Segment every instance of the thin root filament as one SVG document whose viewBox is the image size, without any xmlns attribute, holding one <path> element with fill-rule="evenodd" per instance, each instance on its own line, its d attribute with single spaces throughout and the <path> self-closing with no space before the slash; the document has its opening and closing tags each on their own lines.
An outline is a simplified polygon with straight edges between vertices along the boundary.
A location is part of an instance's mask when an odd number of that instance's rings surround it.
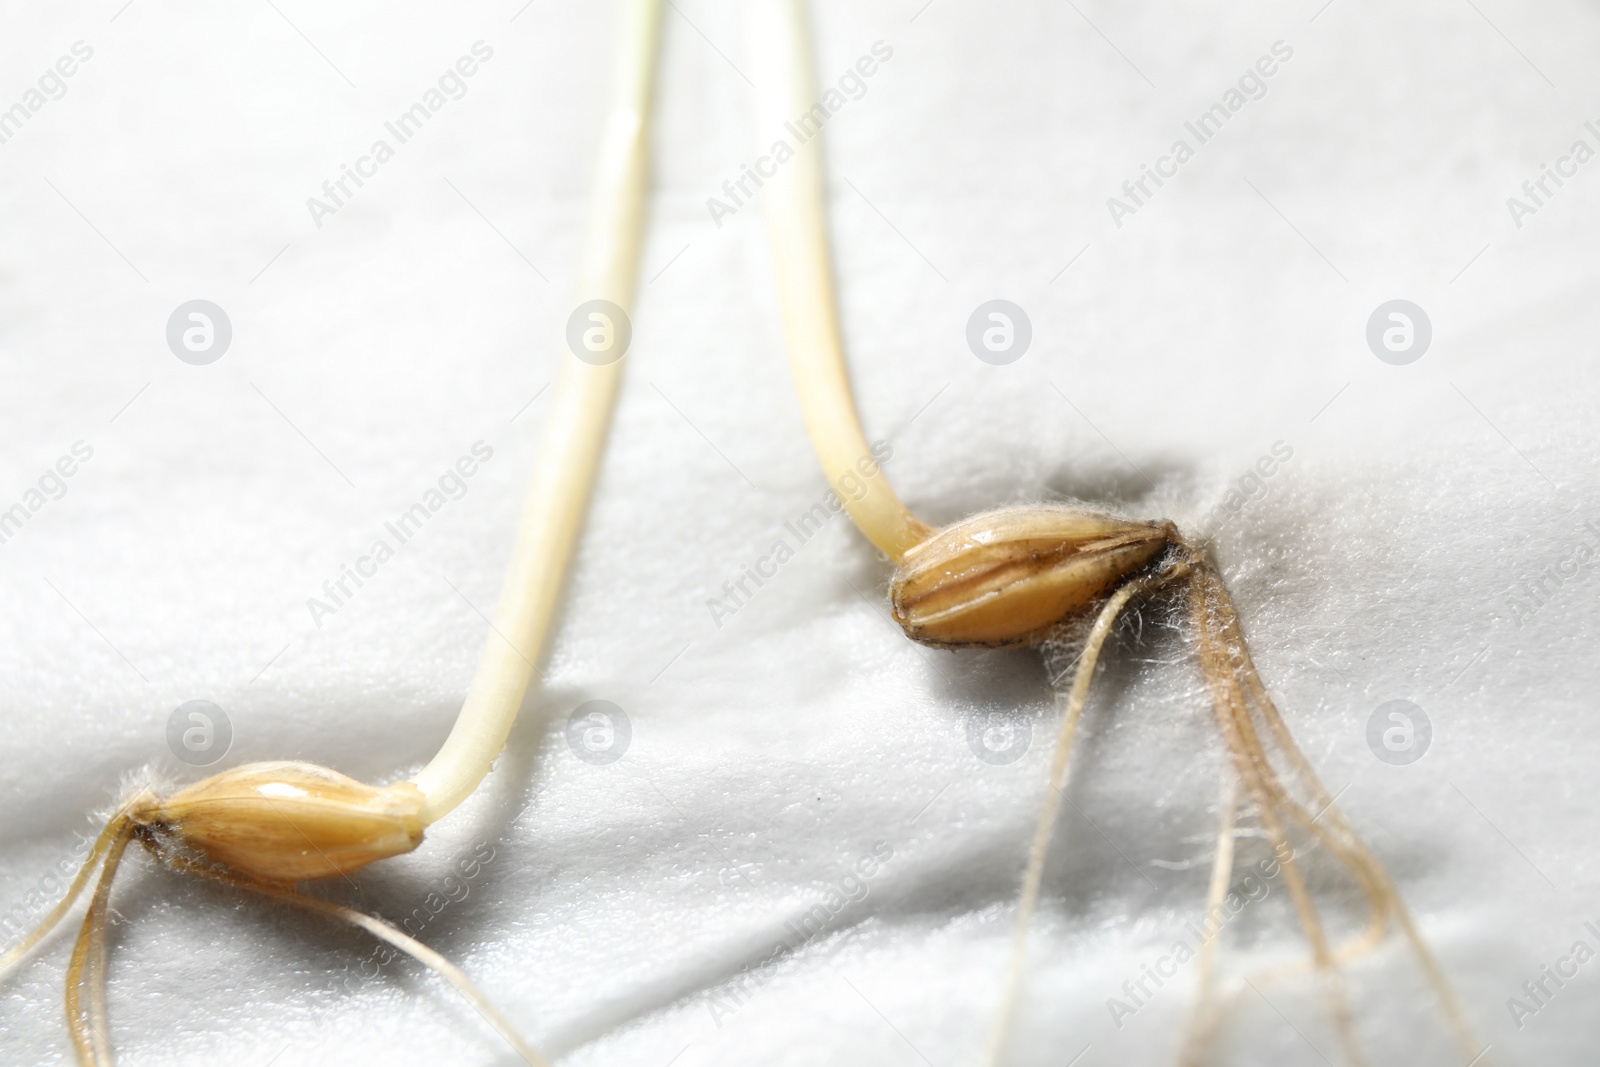
<svg viewBox="0 0 1600 1067">
<path fill-rule="evenodd" d="M 1195 997 L 1182 1046 L 1181 1067 L 1201 1067 L 1204 1053 L 1219 1014 L 1214 1003 L 1215 965 L 1216 952 L 1221 936 L 1221 924 L 1214 930 L 1208 929 L 1212 916 L 1220 913 L 1230 886 L 1234 860 L 1239 784 L 1237 775 L 1225 772 L 1225 786 L 1220 808 L 1220 820 L 1202 925 L 1207 934 L 1199 949 Z"/>
<path fill-rule="evenodd" d="M 1443 970 L 1415 924 L 1397 888 L 1380 861 L 1349 824 L 1293 738 L 1278 708 L 1271 698 L 1251 658 L 1239 618 L 1222 581 L 1213 574 L 1214 596 L 1222 608 L 1220 621 L 1237 685 L 1241 683 L 1302 786 L 1320 808 L 1314 816 L 1285 796 L 1286 810 L 1337 855 L 1366 894 L 1372 915 L 1367 930 L 1336 953 L 1340 964 L 1361 956 L 1382 941 L 1391 915 L 1404 935 L 1428 983 L 1440 1001 L 1459 1051 L 1480 1067 L 1488 1067 L 1480 1045 Z M 1325 819 L 1332 831 L 1317 824 Z"/>
<path fill-rule="evenodd" d="M 1221 580 L 1209 566 L 1200 568 L 1190 588 L 1190 604 L 1203 679 L 1207 684 L 1221 732 L 1271 843 L 1302 928 L 1311 945 L 1315 969 L 1321 975 L 1330 1000 L 1337 1035 L 1349 1061 L 1360 1066 L 1366 1062 L 1355 1036 L 1350 1008 L 1318 912 L 1290 846 L 1282 817 L 1287 796 L 1261 747 L 1239 685 L 1231 667 L 1229 652 L 1218 623 L 1232 611 L 1230 602 L 1216 594 L 1221 588 Z"/>
<path fill-rule="evenodd" d="M 992 1067 L 1001 1061 L 1019 993 L 1026 953 L 1028 929 L 1037 904 L 1049 844 L 1060 809 L 1065 778 L 1074 738 L 1101 649 L 1114 623 L 1130 599 L 1172 581 L 1187 570 L 1186 564 L 1123 585 L 1102 605 L 1084 645 L 1066 701 L 1048 783 L 1033 838 L 1025 872 L 1006 983 L 985 1061 Z"/>
<path fill-rule="evenodd" d="M 88 1067 L 110 1067 L 115 1063 L 109 1037 L 105 987 L 106 973 L 105 930 L 109 917 L 109 895 L 116 872 L 134 831 L 132 820 L 119 816 L 107 828 L 116 830 L 108 844 L 102 869 L 70 958 L 65 982 L 65 1007 L 71 1037 L 80 1063 Z M 88 1000 L 87 1007 L 82 1003 L 85 992 Z"/>
<path fill-rule="evenodd" d="M 532 1067 L 550 1067 L 549 1062 L 528 1045 L 506 1019 L 460 969 L 439 953 L 383 920 L 343 905 L 306 895 L 291 887 L 264 883 L 195 862 L 180 856 L 170 856 L 166 861 L 176 869 L 259 894 L 307 910 L 327 915 L 363 930 L 414 958 L 450 982 L 462 996 L 502 1037 Z"/>
<path fill-rule="evenodd" d="M 152 795 L 147 792 L 142 792 L 119 807 L 93 842 L 87 856 L 62 898 L 24 938 L 0 957 L 0 977 L 4 974 L 38 944 L 57 926 L 70 910 L 84 889 L 95 868 L 99 866 L 114 839 L 125 831 L 129 812 L 147 802 Z"/>
</svg>

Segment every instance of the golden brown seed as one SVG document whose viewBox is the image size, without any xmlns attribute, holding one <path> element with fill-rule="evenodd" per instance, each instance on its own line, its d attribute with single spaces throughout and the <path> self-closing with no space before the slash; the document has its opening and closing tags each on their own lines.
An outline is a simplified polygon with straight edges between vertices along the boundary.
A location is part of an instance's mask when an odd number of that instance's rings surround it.
<svg viewBox="0 0 1600 1067">
<path fill-rule="evenodd" d="M 1153 563 L 1178 536 L 1171 522 L 1140 522 L 1075 507 L 1037 506 L 982 513 L 942 530 L 907 552 L 891 583 L 890 594 L 895 617 L 913 640 L 939 647 L 1006 647 L 1038 644 L 1056 624 L 1092 606 L 1128 578 Z"/>
<path fill-rule="evenodd" d="M 408 781 L 382 787 L 369 786 L 330 770 L 303 762 L 282 761 L 249 764 L 209 777 L 134 815 L 159 840 L 195 852 L 244 876 L 280 884 L 349 873 L 374 861 L 413 850 L 423 839 L 422 793 Z"/>
</svg>

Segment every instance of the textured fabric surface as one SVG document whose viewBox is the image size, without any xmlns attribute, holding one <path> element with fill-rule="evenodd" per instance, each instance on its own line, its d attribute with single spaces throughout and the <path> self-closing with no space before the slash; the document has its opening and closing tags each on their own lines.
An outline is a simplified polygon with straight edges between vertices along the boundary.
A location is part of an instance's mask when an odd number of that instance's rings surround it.
<svg viewBox="0 0 1600 1067">
<path fill-rule="evenodd" d="M 1310 758 L 1396 877 L 1498 1064 L 1588 1064 L 1600 998 L 1596 899 L 1596 491 L 1595 244 L 1598 149 L 1594 3 L 1008 4 L 827 2 L 814 12 L 820 84 L 843 88 L 825 135 L 841 306 L 859 409 L 899 494 L 931 522 L 1010 502 L 1077 497 L 1211 531 L 1264 672 Z M 617 14 L 612 4 L 167 4 L 113 1 L 13 10 L 0 43 L 0 107 L 23 106 L 0 146 L 0 508 L 24 507 L 0 548 L 1 913 L 26 920 L 131 772 L 198 779 L 168 748 L 168 720 L 184 701 L 214 701 L 232 724 L 226 761 L 305 758 L 372 782 L 412 773 L 448 732 L 488 628 L 566 317 Z M 787 376 L 761 207 L 723 193 L 783 132 L 754 128 L 737 5 L 679 0 L 666 13 L 649 236 L 617 421 L 549 660 L 494 775 L 416 851 L 325 892 L 416 927 L 479 982 L 538 1046 L 572 1064 L 954 1064 L 975 1062 L 1000 993 L 1019 878 L 1057 723 L 1038 655 L 936 653 L 909 645 L 886 615 L 887 564 L 837 518 L 728 611 L 709 607 L 825 496 Z M 1128 994 L 1200 917 L 1219 793 L 1220 750 L 1182 632 L 1152 606 L 1117 634 L 1087 713 L 1034 933 L 1011 1063 L 1171 1063 L 1195 968 Z M 441 981 L 325 921 L 177 877 L 133 855 L 116 890 L 109 1007 L 123 1064 L 501 1064 L 512 1055 Z M 1352 968 L 1351 991 L 1375 1063 L 1459 1064 L 1414 966 L 1394 944 Z M 1340 1060 L 1313 987 L 1294 977 L 1247 986 L 1219 1037 L 1218 1063 L 1311 1065 Z M 71 1059 L 60 1003 L 68 937 L 57 936 L 0 989 L 0 1061 L 57 1064 Z M 1269 880 L 1223 934 L 1222 973 L 1233 981 L 1305 954 L 1281 885 Z M 197 298 L 225 309 L 233 336 L 220 360 L 198 367 L 176 359 L 164 331 L 175 308 Z M 1000 297 L 1025 309 L 1032 345 L 1004 367 L 975 359 L 965 332 L 977 305 Z M 1373 309 L 1399 298 L 1425 309 L 1432 344 L 1409 366 L 1379 361 L 1365 336 Z M 1423 759 L 1393 766 L 1368 745 L 1369 719 L 1389 700 L 1412 701 L 1432 727 Z M 445 501 L 349 598 L 323 593 L 430 490 Z M 608 764 L 578 758 L 607 736 L 567 726 L 590 699 L 624 709 L 627 751 Z M 1348 887 L 1322 865 L 1314 881 L 1340 934 L 1359 922 Z M 439 106 L 403 144 L 386 129 L 433 90 Z M 845 77 L 878 41 L 893 53 L 858 83 Z M 370 172 L 334 204 L 322 190 L 348 167 Z M 1242 838 L 1239 874 L 1266 854 Z"/>
</svg>

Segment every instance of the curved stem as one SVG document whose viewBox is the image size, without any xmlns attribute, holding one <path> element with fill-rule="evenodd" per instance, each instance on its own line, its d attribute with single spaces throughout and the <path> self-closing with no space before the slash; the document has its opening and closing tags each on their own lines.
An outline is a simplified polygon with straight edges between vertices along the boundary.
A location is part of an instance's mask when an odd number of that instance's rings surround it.
<svg viewBox="0 0 1600 1067">
<path fill-rule="evenodd" d="M 817 458 L 827 479 L 861 533 L 895 562 L 933 531 L 905 508 L 878 469 L 858 420 L 843 355 L 825 217 L 820 133 L 797 145 L 784 134 L 795 154 L 765 183 L 764 196 L 775 261 L 785 340 L 799 401 Z M 756 120 L 762 132 L 783 130 L 818 103 L 804 0 L 754 0 L 748 7 L 754 69 L 763 73 L 757 88 Z"/>
<path fill-rule="evenodd" d="M 437 755 L 413 780 L 424 796 L 423 821 L 430 824 L 449 812 L 475 789 L 503 748 L 544 647 L 602 452 L 621 372 L 622 358 L 600 366 L 585 362 L 569 351 L 563 355 L 555 393 L 502 591 L 478 666 L 456 724 Z M 648 163 L 648 124 L 662 0 L 627 0 L 623 46 L 616 74 L 613 105 L 603 132 L 592 219 L 579 278 L 578 303 L 604 298 L 627 311 L 632 308 L 645 203 Z"/>
</svg>

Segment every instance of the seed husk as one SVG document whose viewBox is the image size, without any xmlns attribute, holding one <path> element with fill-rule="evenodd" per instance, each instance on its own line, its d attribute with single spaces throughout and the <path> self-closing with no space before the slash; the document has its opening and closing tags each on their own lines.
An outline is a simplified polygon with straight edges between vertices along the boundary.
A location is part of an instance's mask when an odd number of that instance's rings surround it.
<svg viewBox="0 0 1600 1067">
<path fill-rule="evenodd" d="M 265 882 L 283 884 L 353 872 L 371 862 L 414 850 L 423 839 L 422 793 L 408 781 L 375 788 L 328 769 L 304 762 L 278 761 L 247 764 L 207 778 L 168 797 L 141 819 L 160 839 L 209 859 L 239 874 Z"/>
<path fill-rule="evenodd" d="M 1088 509 L 1064 506 L 1033 506 L 985 512 L 941 530 L 906 553 L 889 587 L 893 613 L 910 638 L 924 644 L 945 648 L 1030 646 L 1038 644 L 1060 623 L 1092 607 L 1130 577 L 1152 565 L 1178 537 L 1173 523 L 1131 520 Z"/>
</svg>

